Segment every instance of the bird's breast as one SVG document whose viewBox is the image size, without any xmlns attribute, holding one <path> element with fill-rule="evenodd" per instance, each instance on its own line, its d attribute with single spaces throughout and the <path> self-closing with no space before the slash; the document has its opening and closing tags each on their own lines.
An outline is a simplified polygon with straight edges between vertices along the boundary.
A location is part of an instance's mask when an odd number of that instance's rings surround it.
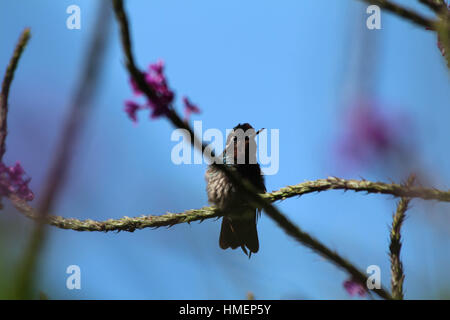
<svg viewBox="0 0 450 320">
<path fill-rule="evenodd" d="M 232 203 L 235 196 L 234 187 L 224 173 L 220 170 L 211 166 L 210 166 L 206 172 L 205 176 L 207 183 L 207 189 L 208 201 L 213 204 L 222 209 L 228 206 Z"/>
</svg>

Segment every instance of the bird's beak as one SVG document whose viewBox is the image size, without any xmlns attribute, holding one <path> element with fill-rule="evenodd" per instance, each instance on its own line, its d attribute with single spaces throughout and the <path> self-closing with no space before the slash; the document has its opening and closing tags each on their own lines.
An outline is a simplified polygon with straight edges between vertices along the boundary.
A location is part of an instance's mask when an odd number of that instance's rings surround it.
<svg viewBox="0 0 450 320">
<path fill-rule="evenodd" d="M 255 138 L 258 134 L 264 130 L 266 129 L 264 128 L 263 128 L 259 130 L 254 133 L 253 135 L 249 136 L 249 138 Z"/>
<path fill-rule="evenodd" d="M 253 135 L 256 136 L 261 132 L 266 129 L 264 128 L 263 128 L 259 130 Z"/>
</svg>

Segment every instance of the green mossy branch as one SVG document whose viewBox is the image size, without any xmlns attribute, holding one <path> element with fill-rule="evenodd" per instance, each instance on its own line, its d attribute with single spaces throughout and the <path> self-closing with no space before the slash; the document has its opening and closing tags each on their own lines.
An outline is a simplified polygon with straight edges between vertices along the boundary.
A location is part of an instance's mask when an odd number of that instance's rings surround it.
<svg viewBox="0 0 450 320">
<path fill-rule="evenodd" d="M 390 195 L 397 197 L 420 198 L 426 200 L 434 200 L 446 202 L 450 202 L 450 191 L 445 191 L 429 188 L 404 186 L 397 184 L 390 184 L 379 182 L 373 182 L 365 180 L 349 180 L 332 177 L 331 178 L 305 182 L 298 184 L 285 187 L 270 193 L 263 194 L 262 197 L 271 202 L 278 201 L 293 197 L 315 192 L 319 192 L 329 190 L 349 190 L 357 192 L 376 193 Z M 136 217 L 125 217 L 118 219 L 110 219 L 103 221 L 97 221 L 89 219 L 83 220 L 58 216 L 50 215 L 46 218 L 45 223 L 63 229 L 69 229 L 77 231 L 127 231 L 132 232 L 137 229 L 154 228 L 198 221 L 221 216 L 220 212 L 215 207 L 204 207 L 199 209 L 192 209 L 179 213 L 168 213 L 161 215 L 144 215 Z M 38 219 L 39 213 L 26 202 L 21 200 L 15 196 L 11 196 L 10 198 L 16 208 L 26 216 L 32 219 Z"/>
<path fill-rule="evenodd" d="M 282 200 L 290 197 L 297 196 L 309 193 L 323 191 L 332 189 L 343 190 L 350 190 L 358 192 L 376 193 L 390 195 L 397 197 L 401 197 L 420 198 L 426 200 L 435 200 L 445 202 L 450 202 L 450 190 L 446 191 L 442 191 L 435 188 L 413 187 L 403 186 L 398 184 L 392 183 L 375 182 L 364 180 L 343 179 L 335 177 L 328 177 L 330 178 L 304 182 L 296 185 L 284 187 L 277 191 L 265 195 L 265 197 L 271 201 Z"/>
</svg>

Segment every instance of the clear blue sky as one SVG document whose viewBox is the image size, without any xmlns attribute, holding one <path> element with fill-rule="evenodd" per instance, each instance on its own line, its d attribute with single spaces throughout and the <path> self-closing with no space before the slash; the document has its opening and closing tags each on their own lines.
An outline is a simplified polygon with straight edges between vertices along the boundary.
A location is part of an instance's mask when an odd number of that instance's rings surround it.
<svg viewBox="0 0 450 320">
<path fill-rule="evenodd" d="M 236 1 L 175 0 L 159 1 L 126 1 L 137 61 L 143 68 L 160 58 L 165 60 L 170 84 L 176 91 L 178 99 L 187 94 L 203 111 L 193 119 L 202 120 L 204 128 L 230 129 L 240 122 L 249 122 L 256 128 L 280 128 L 280 169 L 277 175 L 265 177 L 268 192 L 307 180 L 336 176 L 387 181 L 400 178 L 394 171 L 371 165 L 345 172 L 338 168 L 334 145 L 342 124 L 340 116 L 346 101 L 359 94 L 364 80 L 370 83 L 370 94 L 395 112 L 408 113 L 415 129 L 405 134 L 412 138 L 417 161 L 437 187 L 448 188 L 450 179 L 449 144 L 450 94 L 448 72 L 437 48 L 435 34 L 382 12 L 382 30 L 365 31 L 365 6 L 356 1 Z M 211 220 L 155 230 L 146 229 L 130 233 L 85 233 L 49 228 L 48 241 L 40 261 L 38 287 L 51 298 L 76 299 L 244 299 L 249 290 L 259 299 L 318 299 L 349 298 L 342 285 L 347 275 L 288 237 L 264 214 L 259 222 L 260 251 L 249 260 L 241 251 L 222 251 L 218 245 L 220 221 Z M 170 160 L 172 126 L 165 120 L 147 120 L 147 113 L 140 113 L 138 126 L 134 126 L 123 111 L 123 101 L 131 96 L 115 23 L 112 28 L 100 90 L 77 149 L 70 177 L 54 213 L 67 217 L 102 219 L 182 211 L 207 205 L 204 176 L 206 165 L 175 166 Z M 32 28 L 32 38 L 21 61 L 11 90 L 7 162 L 20 160 L 32 179 L 31 185 L 38 197 L 80 70 L 80 64 L 93 28 L 97 1 L 77 0 L 2 1 L 0 5 L 0 67 L 4 69 L 19 34 L 26 25 Z M 374 263 L 382 268 L 382 285 L 389 287 L 388 228 L 396 202 L 392 197 L 331 191 L 287 200 L 278 205 L 293 221 L 363 269 Z M 415 201 L 405 225 L 402 255 L 406 272 L 405 289 L 407 298 L 438 297 L 450 283 L 447 273 L 450 267 L 449 205 Z M 32 223 L 11 210 L 0 216 L 0 224 L 17 226 L 12 257 L 16 257 L 25 244 Z M 367 47 L 376 49 L 374 57 L 361 60 L 368 71 L 361 76 L 354 76 L 358 35 L 362 33 Z M 65 287 L 67 265 L 80 265 L 82 274 L 82 291 L 68 291 Z M 67 30 L 66 9 L 71 3 L 81 6 L 82 30 Z M 397 122 L 398 129 L 406 128 L 402 122 Z M 426 15 L 432 14 L 415 4 Z"/>
</svg>

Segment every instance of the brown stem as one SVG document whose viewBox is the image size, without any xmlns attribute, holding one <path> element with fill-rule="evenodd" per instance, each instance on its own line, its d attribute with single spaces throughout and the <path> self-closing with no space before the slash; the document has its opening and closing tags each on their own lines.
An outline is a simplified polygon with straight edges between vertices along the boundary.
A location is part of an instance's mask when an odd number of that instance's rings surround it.
<svg viewBox="0 0 450 320">
<path fill-rule="evenodd" d="M 14 74 L 21 56 L 31 36 L 30 33 L 30 29 L 26 28 L 22 33 L 16 46 L 7 68 L 3 79 L 0 96 L 0 162 L 2 161 L 6 150 L 6 144 L 5 144 L 7 133 L 7 124 L 8 104 L 9 90 L 14 77 Z"/>
</svg>

